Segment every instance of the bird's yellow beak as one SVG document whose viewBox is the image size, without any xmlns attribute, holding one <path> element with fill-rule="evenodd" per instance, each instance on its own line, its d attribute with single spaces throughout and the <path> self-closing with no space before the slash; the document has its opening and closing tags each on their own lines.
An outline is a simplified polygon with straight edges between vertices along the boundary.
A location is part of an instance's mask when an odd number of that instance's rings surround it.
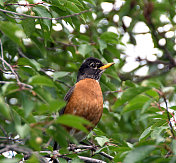
<svg viewBox="0 0 176 163">
<path fill-rule="evenodd" d="M 99 69 L 102 70 L 104 70 L 108 68 L 114 64 L 115 63 L 107 63 L 109 64 L 105 64 L 105 65 L 100 67 Z"/>
</svg>

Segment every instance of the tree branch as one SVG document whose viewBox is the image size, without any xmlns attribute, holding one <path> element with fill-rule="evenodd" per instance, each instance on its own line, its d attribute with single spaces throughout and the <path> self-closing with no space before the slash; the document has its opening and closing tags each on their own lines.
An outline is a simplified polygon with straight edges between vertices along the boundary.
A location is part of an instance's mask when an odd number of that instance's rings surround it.
<svg viewBox="0 0 176 163">
<path fill-rule="evenodd" d="M 170 129 L 171 132 L 174 139 L 176 139 L 174 132 L 174 130 L 170 119 L 170 115 L 167 102 L 166 98 L 164 94 L 164 93 L 159 90 L 154 88 L 154 89 L 163 99 L 166 106 L 167 115 L 169 123 Z"/>
<path fill-rule="evenodd" d="M 18 153 L 22 153 L 28 156 L 29 157 L 34 154 L 40 161 L 40 162 L 44 163 L 48 163 L 48 161 L 43 157 L 38 154 L 38 152 L 35 152 L 28 148 L 20 146 L 15 144 L 11 145 L 0 144 L 0 154 L 1 154 L 5 152 L 7 152 L 11 150 L 16 152 Z"/>
<path fill-rule="evenodd" d="M 16 80 L 18 85 L 21 87 L 26 87 L 30 89 L 34 89 L 33 88 L 32 86 L 21 82 L 18 76 L 18 74 L 17 74 L 9 63 L 1 57 L 0 56 L 0 60 L 3 61 L 1 62 L 7 65 L 15 77 Z"/>
<path fill-rule="evenodd" d="M 4 6 L 9 6 L 13 5 L 22 6 L 28 6 L 26 7 L 31 6 L 29 7 L 37 5 L 44 4 L 44 2 L 40 2 L 32 4 L 28 4 L 26 1 L 26 4 L 12 3 L 4 4 Z"/>
<path fill-rule="evenodd" d="M 16 80 L 18 85 L 21 87 L 26 87 L 30 89 L 34 88 L 32 86 L 21 82 L 19 78 L 17 73 L 16 73 L 12 67 L 4 58 L 3 51 L 3 47 L 1 39 L 0 39 L 1 53 L 0 60 L 2 61 L 2 65 L 4 65 L 4 69 L 6 70 L 5 65 L 8 67 L 9 67 L 10 70 L 15 77 Z M 2 84 L 2 81 L 1 82 Z"/>
<path fill-rule="evenodd" d="M 169 122 L 170 129 L 172 134 L 173 138 L 176 139 L 174 132 L 174 131 L 170 118 L 170 113 L 169 113 L 167 101 L 164 95 L 163 94 L 163 99 L 165 103 L 166 107 L 167 115 Z"/>
<path fill-rule="evenodd" d="M 78 13 L 76 13 L 69 15 L 59 17 L 55 18 L 44 17 L 38 16 L 33 16 L 25 14 L 22 14 L 6 10 L 2 9 L 0 9 L 0 12 L 7 13 L 15 15 L 22 16 L 23 18 L 27 18 L 42 19 L 55 20 L 59 20 L 71 17 L 77 16 L 82 14 L 88 12 L 92 11 L 92 7 L 91 9 L 85 10 Z"/>
<path fill-rule="evenodd" d="M 40 151 L 41 155 L 42 154 L 46 153 L 47 155 L 45 156 L 53 159 L 56 159 L 57 157 L 64 158 L 66 157 L 66 159 L 72 160 L 71 159 L 67 157 L 65 156 L 67 155 L 62 155 L 56 150 L 52 152 L 50 151 Z M 77 157 L 86 162 L 97 163 L 107 163 L 101 160 L 87 157 L 81 156 L 79 156 Z"/>
</svg>

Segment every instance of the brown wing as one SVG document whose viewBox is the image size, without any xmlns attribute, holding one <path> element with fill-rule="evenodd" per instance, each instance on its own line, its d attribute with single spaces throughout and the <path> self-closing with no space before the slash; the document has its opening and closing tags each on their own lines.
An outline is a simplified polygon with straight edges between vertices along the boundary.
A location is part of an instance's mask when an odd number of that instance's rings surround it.
<svg viewBox="0 0 176 163">
<path fill-rule="evenodd" d="M 66 94 L 64 98 L 65 101 L 69 101 L 70 98 L 75 87 L 74 85 L 73 88 L 72 86 Z M 59 116 L 60 115 L 64 114 L 65 110 L 66 107 L 62 108 L 59 112 Z"/>
</svg>

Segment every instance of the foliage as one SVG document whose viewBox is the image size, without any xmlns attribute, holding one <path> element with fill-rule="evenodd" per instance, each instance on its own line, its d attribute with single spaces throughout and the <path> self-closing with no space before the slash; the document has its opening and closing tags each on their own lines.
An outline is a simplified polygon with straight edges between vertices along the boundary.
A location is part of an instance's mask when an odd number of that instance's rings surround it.
<svg viewBox="0 0 176 163">
<path fill-rule="evenodd" d="M 65 157 L 72 158 L 72 162 L 81 162 L 82 156 L 89 157 L 107 162 L 122 162 L 126 163 L 141 162 L 175 162 L 176 158 L 175 122 L 174 113 L 176 107 L 175 100 L 175 68 L 176 64 L 174 59 L 175 51 L 175 35 L 168 36 L 168 33 L 175 33 L 175 2 L 166 0 L 160 1 L 155 0 L 151 1 L 129 0 L 130 1 L 96 0 L 43 0 L 42 2 L 36 3 L 30 0 L 24 4 L 17 1 L 0 0 L 0 38 L 1 50 L 0 81 L 1 85 L 0 92 L 0 154 L 4 153 L 0 157 L 1 162 L 7 162 L 7 151 L 14 150 L 10 162 L 16 162 L 21 160 L 25 157 L 30 162 L 45 162 L 43 151 L 49 152 L 51 158 L 53 155 L 52 150 L 53 138 L 60 144 L 60 150 L 58 156 L 59 162 L 65 162 Z M 95 151 L 92 156 L 91 151 L 87 148 L 79 153 L 67 150 L 68 143 L 67 138 L 77 144 L 78 142 L 67 133 L 62 126 L 62 124 L 69 125 L 86 132 L 84 125 L 89 122 L 74 116 L 58 116 L 58 111 L 65 106 L 64 96 L 69 89 L 75 82 L 78 69 L 84 59 L 91 56 L 101 59 L 104 63 L 116 61 L 116 64 L 107 70 L 103 75 L 100 81 L 101 86 L 104 96 L 104 110 L 102 118 L 98 125 L 94 130 L 95 135 L 91 132 L 86 139 L 93 141 L 98 147 L 91 149 Z M 124 72 L 123 68 L 127 63 L 128 57 L 126 51 L 127 47 L 137 44 L 136 36 L 149 35 L 152 39 L 154 48 L 157 48 L 157 54 L 153 53 L 155 59 L 151 61 L 146 58 L 136 57 L 137 67 L 129 72 Z M 136 25 L 142 22 L 145 24 L 148 30 L 144 33 L 135 32 Z M 137 71 L 144 67 L 148 67 L 148 71 L 146 76 L 137 76 Z M 106 2 L 104 5 L 110 4 L 115 6 L 109 11 L 104 13 L 102 7 L 102 2 Z M 126 45 L 123 40 L 126 34 L 129 37 Z M 125 22 L 125 17 L 131 20 L 129 26 Z M 18 12 L 22 7 L 26 12 L 22 14 Z M 111 31 L 110 27 L 116 28 L 116 32 Z M 167 18 L 165 22 L 161 20 L 163 16 Z M 166 44 L 160 44 L 164 40 Z M 169 111 L 167 105 L 171 106 Z M 119 20 L 115 20 L 116 16 Z M 84 31 L 80 31 L 84 27 Z"/>
</svg>

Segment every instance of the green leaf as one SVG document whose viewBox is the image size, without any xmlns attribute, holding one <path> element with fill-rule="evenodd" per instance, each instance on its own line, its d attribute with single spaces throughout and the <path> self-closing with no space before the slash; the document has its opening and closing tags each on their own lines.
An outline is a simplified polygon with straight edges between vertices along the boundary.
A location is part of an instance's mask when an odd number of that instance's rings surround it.
<svg viewBox="0 0 176 163">
<path fill-rule="evenodd" d="M 17 124 L 16 129 L 21 138 L 25 138 L 28 134 L 29 136 L 30 126 L 29 128 L 28 124 L 24 124 L 26 125 L 18 125 Z"/>
<path fill-rule="evenodd" d="M 112 56 L 118 57 L 116 58 L 120 59 L 120 51 L 115 47 L 117 46 L 112 45 L 108 44 L 110 45 L 107 45 L 107 50 L 112 54 L 114 55 Z"/>
<path fill-rule="evenodd" d="M 86 57 L 84 56 L 92 51 L 92 46 L 87 44 L 82 44 L 81 46 L 80 44 L 79 50 L 78 48 L 79 53 L 83 55 L 83 57 Z"/>
<path fill-rule="evenodd" d="M 109 142 L 109 140 L 106 136 L 102 136 L 100 137 L 96 137 L 95 139 L 97 142 L 101 147 L 107 142 Z"/>
<path fill-rule="evenodd" d="M 81 11 L 77 5 L 78 5 L 78 2 L 76 0 L 72 0 L 72 1 L 76 1 L 76 2 L 70 2 L 70 1 L 66 1 L 65 5 L 67 9 L 71 14 L 74 14 L 74 13 L 80 13 Z M 79 16 L 84 20 L 84 22 L 86 22 L 84 17 L 83 14 Z M 77 5 L 76 5 L 77 4 Z M 80 5 L 80 4 L 79 4 Z"/>
<path fill-rule="evenodd" d="M 23 20 L 22 19 L 22 24 L 25 34 L 29 37 L 32 35 L 35 30 L 35 19 L 28 18 Z"/>
<path fill-rule="evenodd" d="M 39 6 L 35 7 L 33 7 L 33 11 L 37 13 L 38 16 L 51 18 L 52 17 L 47 8 L 42 6 L 37 5 Z M 47 19 L 42 19 L 42 21 L 48 28 L 49 31 L 51 27 L 51 20 Z"/>
<path fill-rule="evenodd" d="M 51 0 L 49 1 L 53 4 L 52 5 L 56 6 L 61 9 L 64 9 L 64 3 L 63 3 L 59 0 Z"/>
<path fill-rule="evenodd" d="M 150 89 L 150 87 L 134 87 L 136 88 L 133 87 L 128 89 L 122 94 L 122 95 L 120 99 L 117 99 L 119 100 L 115 103 L 114 107 L 117 107 L 124 104 L 124 103 L 128 102 L 138 95 Z"/>
<path fill-rule="evenodd" d="M 41 114 L 47 113 L 51 113 L 56 112 L 61 109 L 65 106 L 65 101 L 64 100 L 62 101 L 57 99 L 57 100 L 50 101 L 46 104 L 41 104 L 41 105 L 37 107 L 36 111 L 37 111 Z"/>
<path fill-rule="evenodd" d="M 67 126 L 72 127 L 85 132 L 88 133 L 87 129 L 83 126 L 85 125 L 89 125 L 90 127 L 91 123 L 85 119 L 81 117 L 79 117 L 74 115 L 66 114 L 64 115 L 63 115 L 59 117 L 58 118 L 56 121 L 56 122 Z"/>
<path fill-rule="evenodd" d="M 74 13 L 78 13 L 81 12 L 79 8 L 76 6 L 74 2 L 67 1 L 65 5 L 66 5 L 67 9 L 68 9 Z"/>
<path fill-rule="evenodd" d="M 84 9 L 84 5 L 83 7 L 82 3 L 79 2 L 79 0 L 68 0 L 72 2 L 77 6 L 79 6 Z"/>
<path fill-rule="evenodd" d="M 29 66 L 30 66 L 36 70 L 39 71 L 41 68 L 40 64 L 37 62 L 35 62 L 37 61 L 33 59 L 21 58 L 18 60 L 18 65 Z"/>
<path fill-rule="evenodd" d="M 22 100 L 22 106 L 24 110 L 25 116 L 25 118 L 28 117 L 34 108 L 34 103 L 31 98 L 31 97 L 26 95 L 26 94 L 22 92 L 22 98 L 21 96 Z"/>
<path fill-rule="evenodd" d="M 148 136 L 151 131 L 151 126 L 149 127 L 143 131 L 143 132 L 139 138 L 139 141 L 142 140 Z"/>
<path fill-rule="evenodd" d="M 24 31 L 15 24 L 11 22 L 1 21 L 0 22 L 0 30 L 13 41 L 23 48 L 24 48 L 23 43 L 22 45 L 22 41 L 21 39 L 26 37 Z"/>
<path fill-rule="evenodd" d="M 165 140 L 165 139 L 162 135 L 161 137 L 161 132 L 164 130 L 169 128 L 169 126 L 159 126 L 161 127 L 157 127 L 153 128 L 153 131 L 151 133 L 151 138 L 157 141 L 157 143 L 162 142 L 166 141 Z"/>
<path fill-rule="evenodd" d="M 87 2 L 95 6 L 96 6 L 95 2 L 93 1 L 95 0 L 84 0 Z"/>
<path fill-rule="evenodd" d="M 148 96 L 142 95 L 138 95 L 135 97 L 130 101 L 129 102 L 123 109 L 122 113 L 134 110 L 141 109 L 142 109 L 145 104 L 149 101 L 150 101 L 150 98 Z"/>
<path fill-rule="evenodd" d="M 142 160 L 146 157 L 147 157 L 149 153 L 155 149 L 156 147 L 152 145 L 148 145 L 144 146 L 138 147 L 128 153 L 123 162 L 124 163 L 134 163 L 138 162 Z"/>
<path fill-rule="evenodd" d="M 1 115 L 6 119 L 10 119 L 11 118 L 10 115 L 10 110 L 7 104 L 6 105 L 0 97 L 0 115 Z"/>
<path fill-rule="evenodd" d="M 68 72 L 61 71 L 59 72 L 55 72 L 53 75 L 53 79 L 54 81 L 59 78 L 61 78 L 68 75 L 70 73 Z"/>
<path fill-rule="evenodd" d="M 28 163 L 40 163 L 39 159 L 34 155 L 32 155 L 32 157 L 31 155 L 29 159 L 24 162 Z"/>
<path fill-rule="evenodd" d="M 118 35 L 112 32 L 104 32 L 100 37 L 101 39 L 108 43 L 115 43 L 115 44 L 119 43 L 118 39 Z"/>
<path fill-rule="evenodd" d="M 107 48 L 107 45 L 105 41 L 99 39 L 99 41 L 98 39 L 99 47 L 102 54 L 103 52 L 103 50 Z"/>
<path fill-rule="evenodd" d="M 50 78 L 49 78 L 45 76 L 38 75 L 31 77 L 29 80 L 29 84 L 34 85 L 46 86 L 51 87 L 55 87 L 54 83 L 53 82 Z"/>
</svg>

